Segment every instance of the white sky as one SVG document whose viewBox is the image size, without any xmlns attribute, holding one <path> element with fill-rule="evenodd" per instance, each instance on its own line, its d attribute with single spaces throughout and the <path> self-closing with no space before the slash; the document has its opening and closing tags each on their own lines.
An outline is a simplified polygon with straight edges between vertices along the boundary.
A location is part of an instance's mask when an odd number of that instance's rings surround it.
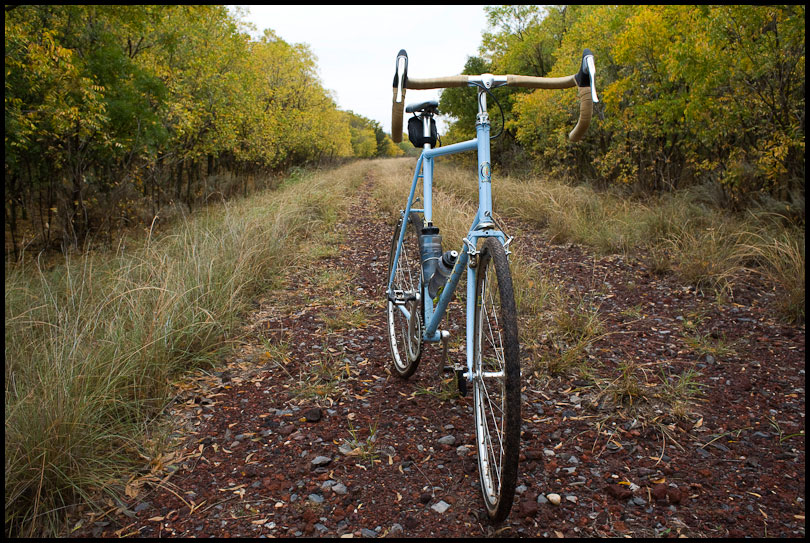
<svg viewBox="0 0 810 543">
<path fill-rule="evenodd" d="M 291 43 L 307 43 L 317 59 L 318 72 L 324 87 L 332 91 L 340 109 L 349 110 L 379 122 L 385 131 L 390 133 L 392 90 L 396 56 L 400 49 L 405 49 L 409 57 L 408 74 L 416 78 L 461 74 L 468 56 L 477 55 L 482 34 L 487 28 L 487 19 L 482 5 L 422 6 L 376 6 L 300 5 L 296 6 L 262 5 L 261 6 L 239 6 L 248 12 L 242 20 L 255 24 L 259 36 L 265 28 L 271 28 L 284 40 Z M 406 103 L 438 99 L 439 90 L 407 90 Z M 438 118 L 440 132 L 445 127 L 442 119 Z"/>
</svg>

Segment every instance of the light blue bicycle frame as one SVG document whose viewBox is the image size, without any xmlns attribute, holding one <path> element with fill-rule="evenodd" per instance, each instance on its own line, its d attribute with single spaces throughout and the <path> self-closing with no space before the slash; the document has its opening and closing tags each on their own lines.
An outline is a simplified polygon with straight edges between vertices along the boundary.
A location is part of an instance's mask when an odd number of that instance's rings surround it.
<svg viewBox="0 0 810 543">
<path fill-rule="evenodd" d="M 418 159 L 406 207 L 403 213 L 403 225 L 401 229 L 387 288 L 390 300 L 393 283 L 406 229 L 404 225 L 411 212 L 423 212 L 425 223 L 432 223 L 432 196 L 433 162 L 436 157 L 477 149 L 478 163 L 479 207 L 462 246 L 452 272 L 435 305 L 428 293 L 428 278 L 424 278 L 421 294 L 425 311 L 425 324 L 422 341 L 437 342 L 442 340 L 438 328 L 464 269 L 467 269 L 466 325 L 467 379 L 471 380 L 473 374 L 474 340 L 473 336 L 475 312 L 476 268 L 467 265 L 471 256 L 477 257 L 478 253 L 476 249 L 479 238 L 496 237 L 506 246 L 508 242 L 505 234 L 497 229 L 492 214 L 491 172 L 490 157 L 490 126 L 486 108 L 486 96 L 483 89 L 479 89 L 479 112 L 476 125 L 476 139 L 433 149 L 428 143 Z M 412 209 L 416 188 L 420 176 L 423 180 L 424 209 Z M 396 304 L 409 321 L 410 315 L 404 305 Z M 425 131 L 429 134 L 429 126 L 425 120 Z"/>
</svg>

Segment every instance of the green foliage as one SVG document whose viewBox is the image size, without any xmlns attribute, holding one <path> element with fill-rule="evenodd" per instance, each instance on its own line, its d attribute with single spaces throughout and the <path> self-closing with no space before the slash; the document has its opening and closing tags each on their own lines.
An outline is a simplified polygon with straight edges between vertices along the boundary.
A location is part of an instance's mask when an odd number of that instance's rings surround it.
<svg viewBox="0 0 810 543">
<path fill-rule="evenodd" d="M 167 207 L 187 207 L 248 190 L 248 186 L 236 187 L 223 171 L 246 173 L 286 170 L 294 166 L 355 155 L 348 120 L 318 79 L 315 58 L 306 45 L 287 43 L 270 30 L 253 40 L 244 24 L 224 6 L 143 6 L 25 5 L 6 9 L 5 44 L 6 53 L 5 88 L 6 221 L 16 257 L 26 245 L 48 246 L 61 241 L 63 248 L 80 246 L 93 232 L 109 232 L 139 222 L 149 223 Z M 377 126 L 368 126 L 374 156 L 396 155 L 398 151 Z"/>
<path fill-rule="evenodd" d="M 455 122 L 451 126 L 447 138 L 447 143 L 462 141 L 474 138 L 476 117 L 478 111 L 475 96 L 475 90 L 465 87 L 448 88 L 441 91 L 439 109 L 440 113 L 454 118 Z M 461 74 L 478 74 L 491 72 L 492 68 L 490 64 L 480 57 L 468 57 Z M 493 106 L 495 104 L 487 104 Z"/>
<path fill-rule="evenodd" d="M 568 93 L 538 91 L 518 97 L 514 110 L 516 137 L 544 169 L 571 179 L 589 177 L 603 184 L 630 184 L 648 189 L 669 190 L 697 182 L 711 181 L 723 186 L 728 204 L 743 204 L 764 193 L 786 198 L 792 192 L 803 191 L 804 160 L 804 6 L 587 6 L 565 31 L 555 53 L 556 60 L 550 77 L 575 73 L 582 48 L 591 47 L 597 58 L 597 85 L 603 106 L 584 143 L 574 146 L 566 141 L 566 134 L 577 118 L 576 104 Z"/>
<path fill-rule="evenodd" d="M 576 73 L 582 50 L 587 47 L 595 53 L 600 104 L 585 140 L 573 146 L 566 137 L 579 115 L 573 91 L 502 89 L 496 90 L 506 118 L 506 135 L 494 141 L 493 160 L 501 159 L 508 170 L 516 168 L 515 161 L 529 159 L 538 169 L 570 181 L 591 181 L 601 186 L 615 185 L 650 191 L 668 191 L 695 184 L 714 184 L 722 190 L 721 204 L 735 208 L 774 198 L 799 208 L 803 222 L 805 6 L 640 6 L 636 5 L 544 6 L 505 5 L 484 8 L 490 22 L 477 57 L 469 57 L 462 73 L 485 73 L 560 76 Z M 471 89 L 448 89 L 442 92 L 441 111 L 456 119 L 446 139 L 450 142 L 473 138 L 476 106 Z"/>
<path fill-rule="evenodd" d="M 566 30 L 576 18 L 580 8 L 575 6 L 499 6 L 484 8 L 492 31 L 484 33 L 479 57 L 469 57 L 462 73 L 467 74 L 489 73 L 546 76 L 554 63 L 556 50 Z M 522 143 L 515 140 L 515 103 L 528 93 L 527 89 L 504 87 L 496 91 L 496 97 L 504 115 L 504 133 L 493 141 L 492 163 L 506 171 L 516 172 L 525 169 L 521 163 L 526 161 Z M 467 88 L 443 90 L 440 111 L 456 119 L 445 139 L 449 143 L 475 138 L 475 122 L 477 111 L 475 91 Z M 488 100 L 488 107 L 493 130 L 500 131 L 501 111 L 492 100 Z"/>
<path fill-rule="evenodd" d="M 403 150 L 394 144 L 390 137 L 386 134 L 378 122 L 366 118 L 353 112 L 349 111 L 344 113 L 348 120 L 351 139 L 352 154 L 357 157 L 363 158 L 400 156 L 404 154 Z"/>
</svg>

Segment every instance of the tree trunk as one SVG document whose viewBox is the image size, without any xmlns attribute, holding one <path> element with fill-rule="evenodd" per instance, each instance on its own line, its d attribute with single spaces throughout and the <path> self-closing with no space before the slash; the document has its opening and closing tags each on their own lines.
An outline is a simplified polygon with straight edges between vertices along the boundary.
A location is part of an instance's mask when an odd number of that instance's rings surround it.
<svg viewBox="0 0 810 543">
<path fill-rule="evenodd" d="M 176 180 L 176 199 L 179 203 L 181 197 L 182 189 L 182 176 L 183 172 L 184 160 L 180 160 L 177 165 Z"/>
<path fill-rule="evenodd" d="M 15 261 L 19 260 L 20 254 L 17 238 L 17 213 L 15 197 L 15 189 L 17 184 L 16 179 L 16 175 L 12 176 L 10 191 L 6 198 L 9 206 L 4 205 L 4 221 L 9 227 L 11 235 L 13 256 Z"/>
<path fill-rule="evenodd" d="M 187 175 L 186 201 L 190 211 L 192 206 L 191 192 L 192 184 L 196 177 L 198 172 L 198 165 L 195 161 L 191 161 L 188 168 Z"/>
</svg>

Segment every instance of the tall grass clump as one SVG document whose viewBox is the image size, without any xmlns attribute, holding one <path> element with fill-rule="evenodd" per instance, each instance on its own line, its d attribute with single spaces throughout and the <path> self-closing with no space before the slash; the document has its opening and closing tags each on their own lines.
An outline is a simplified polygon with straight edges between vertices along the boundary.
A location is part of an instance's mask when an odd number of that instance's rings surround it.
<svg viewBox="0 0 810 543">
<path fill-rule="evenodd" d="M 131 251 L 66 258 L 65 263 L 46 270 L 34 263 L 6 267 L 5 300 L 5 457 L 6 535 L 33 535 L 57 534 L 66 510 L 103 490 L 113 495 L 112 484 L 134 462 L 143 444 L 148 424 L 167 404 L 172 379 L 185 370 L 215 361 L 233 335 L 251 295 L 268 285 L 299 258 L 301 245 L 333 225 L 345 202 L 345 195 L 362 181 L 362 165 L 354 164 L 326 174 L 314 175 L 274 192 L 266 192 L 244 200 L 208 207 L 170 227 L 166 233 Z"/>
<path fill-rule="evenodd" d="M 781 291 L 777 299 L 777 306 L 782 316 L 788 321 L 801 324 L 805 322 L 805 238 L 803 232 L 787 228 L 775 232 L 765 230 L 751 234 L 751 241 L 743 245 L 742 251 L 744 256 L 755 261 L 754 271 L 762 275 Z"/>
</svg>

